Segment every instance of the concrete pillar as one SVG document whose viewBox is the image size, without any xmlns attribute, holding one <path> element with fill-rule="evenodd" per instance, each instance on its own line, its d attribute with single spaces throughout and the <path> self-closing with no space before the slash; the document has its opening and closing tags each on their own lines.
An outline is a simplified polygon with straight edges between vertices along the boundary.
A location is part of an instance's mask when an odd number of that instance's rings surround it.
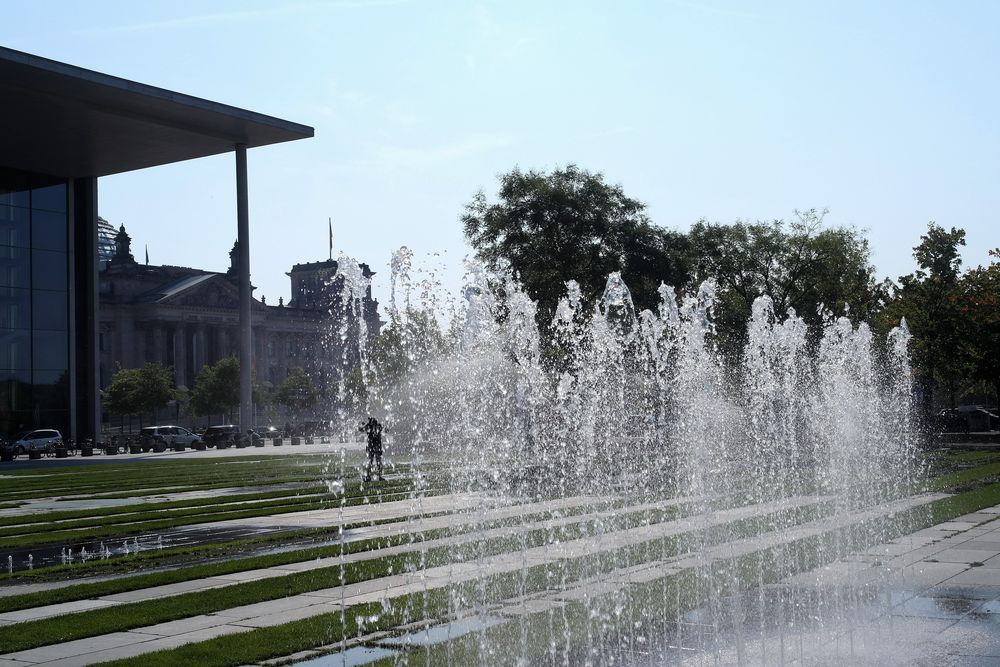
<svg viewBox="0 0 1000 667">
<path fill-rule="evenodd" d="M 252 427 L 252 396 L 251 389 L 252 347 L 251 296 L 249 238 L 248 186 L 246 145 L 241 143 L 235 146 L 236 160 L 237 212 L 239 255 L 239 311 L 240 333 L 240 430 L 244 433 Z"/>
</svg>

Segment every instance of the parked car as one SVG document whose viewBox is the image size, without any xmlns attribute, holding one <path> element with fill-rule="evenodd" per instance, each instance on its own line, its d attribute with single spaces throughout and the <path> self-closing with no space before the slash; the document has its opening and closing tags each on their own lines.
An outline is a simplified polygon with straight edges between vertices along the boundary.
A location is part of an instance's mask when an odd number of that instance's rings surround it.
<svg viewBox="0 0 1000 667">
<path fill-rule="evenodd" d="M 202 437 L 205 443 L 209 447 L 217 447 L 221 444 L 224 447 L 228 445 L 235 445 L 240 437 L 240 430 L 238 425 L 228 424 L 230 425 L 223 425 L 211 426 L 206 429 Z M 251 441 L 251 445 L 261 441 L 261 435 L 250 429 Z"/>
<path fill-rule="evenodd" d="M 23 432 L 15 436 L 11 441 L 10 448 L 14 451 L 16 455 L 21 455 L 33 451 L 37 451 L 45 453 L 53 453 L 56 446 L 62 444 L 62 436 L 58 430 L 50 429 L 40 429 L 38 430 Z"/>
<path fill-rule="evenodd" d="M 146 427 L 140 430 L 140 437 L 141 447 L 144 452 L 151 450 L 155 441 L 162 440 L 168 445 L 175 443 L 182 444 L 186 447 L 191 447 L 196 443 L 202 441 L 199 436 L 182 427 L 170 425 L 164 426 L 156 426 Z"/>
<path fill-rule="evenodd" d="M 206 429 L 203 435 L 203 440 L 208 447 L 217 447 L 219 444 L 234 443 L 239 436 L 240 430 L 238 425 L 229 424 L 225 425 L 210 426 Z"/>
<path fill-rule="evenodd" d="M 940 410 L 934 418 L 934 427 L 937 432 L 952 433 L 969 432 L 969 425 L 964 415 L 957 409 L 952 408 Z"/>
</svg>

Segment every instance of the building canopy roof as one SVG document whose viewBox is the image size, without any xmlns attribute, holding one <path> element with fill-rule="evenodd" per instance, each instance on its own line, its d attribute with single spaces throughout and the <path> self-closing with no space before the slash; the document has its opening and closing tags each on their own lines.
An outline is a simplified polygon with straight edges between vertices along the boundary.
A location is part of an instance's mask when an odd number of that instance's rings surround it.
<svg viewBox="0 0 1000 667">
<path fill-rule="evenodd" d="M 244 143 L 249 148 L 312 137 L 314 128 L 262 114 L 123 79 L 6 48 L 0 47 L 0 125 L 0 166 L 65 177 L 102 176 L 233 151 L 236 143 Z"/>
</svg>

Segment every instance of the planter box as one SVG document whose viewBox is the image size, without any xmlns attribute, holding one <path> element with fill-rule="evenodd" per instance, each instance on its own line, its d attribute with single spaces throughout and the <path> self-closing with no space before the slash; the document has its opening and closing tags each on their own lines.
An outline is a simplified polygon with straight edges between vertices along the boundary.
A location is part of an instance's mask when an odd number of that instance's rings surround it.
<svg viewBox="0 0 1000 667">
<path fill-rule="evenodd" d="M 308 436 L 304 438 L 304 444 L 309 445 L 315 444 L 314 443 L 314 438 L 309 436 Z"/>
<path fill-rule="evenodd" d="M 291 439 L 290 444 L 294 446 L 297 446 L 301 444 L 301 438 L 297 436 L 292 436 Z"/>
<path fill-rule="evenodd" d="M 200 441 L 192 444 L 192 449 L 199 451 L 207 451 L 207 446 L 204 442 Z"/>
<path fill-rule="evenodd" d="M 329 444 L 331 439 L 327 436 L 322 436 L 320 439 L 320 443 L 323 444 Z"/>
<path fill-rule="evenodd" d="M 119 452 L 117 446 L 108 446 L 104 448 L 104 455 L 117 455 Z"/>
<path fill-rule="evenodd" d="M 37 460 L 42 458 L 42 452 L 37 450 L 28 450 L 28 456 L 30 460 Z"/>
<path fill-rule="evenodd" d="M 264 447 L 265 445 L 263 438 L 258 438 L 260 439 L 255 438 L 253 441 L 253 446 L 256 447 Z"/>
<path fill-rule="evenodd" d="M 88 457 L 93 456 L 94 452 L 92 447 L 81 447 L 80 450 L 81 456 Z"/>
<path fill-rule="evenodd" d="M 177 452 L 181 452 L 185 451 L 185 447 L 183 443 L 175 443 L 172 447 L 173 451 Z"/>
<path fill-rule="evenodd" d="M 273 446 L 282 446 L 283 444 L 283 438 L 279 437 L 275 438 L 274 438 L 272 442 Z"/>
<path fill-rule="evenodd" d="M 0 451 L 0 461 L 4 462 L 15 461 L 15 456 L 13 450 L 6 450 Z"/>
<path fill-rule="evenodd" d="M 248 446 L 245 440 L 241 438 L 236 442 L 235 447 L 238 448 L 245 448 Z"/>
<path fill-rule="evenodd" d="M 141 446 L 137 445 L 130 445 L 129 448 L 129 453 L 132 454 L 138 454 L 143 453 L 143 450 Z"/>
<path fill-rule="evenodd" d="M 165 452 L 167 448 L 167 444 L 162 441 L 158 441 L 153 443 L 152 450 L 153 452 L 158 453 Z"/>
<path fill-rule="evenodd" d="M 56 458 L 68 458 L 69 453 L 68 448 L 64 447 L 57 447 L 55 450 L 55 454 Z"/>
</svg>

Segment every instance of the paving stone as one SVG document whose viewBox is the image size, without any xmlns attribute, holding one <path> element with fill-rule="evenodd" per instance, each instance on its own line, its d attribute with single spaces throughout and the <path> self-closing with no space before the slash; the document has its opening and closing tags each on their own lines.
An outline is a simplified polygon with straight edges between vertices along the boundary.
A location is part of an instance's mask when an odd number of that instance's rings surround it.
<svg viewBox="0 0 1000 667">
<path fill-rule="evenodd" d="M 270 627 L 323 614 L 339 611 L 340 605 L 327 603 L 280 611 L 275 613 L 256 616 L 233 622 L 234 625 L 245 626 L 251 628 Z"/>
<path fill-rule="evenodd" d="M 90 599 L 63 603 L 3 613 L 0 620 L 11 623 L 35 620 L 59 615 L 85 611 L 111 606 L 113 602 Z"/>
<path fill-rule="evenodd" d="M 142 633 L 163 636 L 173 636 L 185 634 L 206 628 L 225 624 L 232 620 L 227 617 L 211 615 L 203 615 L 193 617 L 180 619 L 142 628 Z"/>
<path fill-rule="evenodd" d="M 941 563 L 919 562 L 901 572 L 901 580 L 910 585 L 932 586 L 947 581 L 953 584 L 952 578 L 968 569 L 965 565 L 957 563 Z"/>
<path fill-rule="evenodd" d="M 987 551 L 992 552 L 991 556 L 1000 553 L 1000 540 L 990 539 L 974 539 L 963 543 L 961 546 L 962 549 Z"/>
<path fill-rule="evenodd" d="M 529 599 L 514 605 L 508 605 L 496 612 L 502 615 L 515 617 L 526 616 L 539 613 L 554 612 L 560 610 L 565 606 L 565 602 L 549 599 Z"/>
<path fill-rule="evenodd" d="M 7 659 L 21 660 L 29 662 L 46 662 L 64 658 L 70 658 L 113 648 L 140 643 L 156 638 L 151 635 L 144 635 L 134 632 L 117 632 L 108 634 L 21 651 L 1 656 Z"/>
<path fill-rule="evenodd" d="M 103 596 L 98 599 L 114 602 L 130 602 L 172 596 L 194 591 L 234 585 L 234 581 L 214 577 L 180 582 L 150 588 Z"/>
<path fill-rule="evenodd" d="M 953 548 L 945 550 L 933 555 L 932 558 L 939 562 L 946 562 L 963 563 L 969 565 L 973 563 L 982 563 L 984 559 L 988 559 L 986 552 L 980 550 L 968 549 L 964 548 Z"/>
<path fill-rule="evenodd" d="M 1000 568 L 974 567 L 966 570 L 956 575 L 948 580 L 948 584 L 956 584 L 982 586 L 1000 586 Z"/>
<path fill-rule="evenodd" d="M 284 611 L 293 610 L 303 606 L 302 596 L 298 595 L 241 606 L 216 612 L 212 615 L 221 618 L 244 619 L 257 616 L 268 615 Z"/>
</svg>

